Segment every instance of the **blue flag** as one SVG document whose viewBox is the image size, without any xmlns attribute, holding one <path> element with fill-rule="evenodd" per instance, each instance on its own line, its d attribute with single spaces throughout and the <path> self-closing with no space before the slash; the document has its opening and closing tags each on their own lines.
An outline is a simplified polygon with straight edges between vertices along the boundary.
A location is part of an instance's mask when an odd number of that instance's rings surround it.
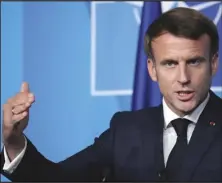
<svg viewBox="0 0 222 183">
<path fill-rule="evenodd" d="M 147 64 L 147 57 L 144 50 L 144 38 L 146 31 L 148 27 L 154 20 L 160 16 L 162 12 L 161 9 L 161 2 L 144 2 L 143 8 L 142 11 L 142 16 L 140 28 L 138 44 L 137 53 L 136 64 L 134 82 L 132 101 L 132 110 L 136 110 L 147 107 L 160 105 L 161 101 L 161 96 L 159 88 L 157 83 L 152 81 L 148 73 Z"/>
</svg>

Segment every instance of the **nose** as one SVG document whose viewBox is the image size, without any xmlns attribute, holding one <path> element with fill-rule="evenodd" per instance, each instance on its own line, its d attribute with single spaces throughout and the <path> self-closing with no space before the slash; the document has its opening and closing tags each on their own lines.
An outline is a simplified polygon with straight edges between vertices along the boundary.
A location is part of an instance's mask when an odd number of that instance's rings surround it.
<svg viewBox="0 0 222 183">
<path fill-rule="evenodd" d="M 184 85 L 190 83 L 190 78 L 189 73 L 186 67 L 186 65 L 182 65 L 182 63 L 179 67 L 178 73 L 178 77 L 177 81 L 182 85 Z"/>
</svg>

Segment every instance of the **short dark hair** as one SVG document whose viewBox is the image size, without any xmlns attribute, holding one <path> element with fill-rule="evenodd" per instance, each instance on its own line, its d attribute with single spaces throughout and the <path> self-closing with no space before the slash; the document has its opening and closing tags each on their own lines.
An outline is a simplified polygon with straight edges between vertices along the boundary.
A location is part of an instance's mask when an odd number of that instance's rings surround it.
<svg viewBox="0 0 222 183">
<path fill-rule="evenodd" d="M 166 32 L 170 33 L 176 36 L 190 39 L 195 40 L 199 39 L 203 34 L 207 34 L 210 37 L 211 41 L 211 47 L 210 54 L 211 56 L 217 53 L 219 48 L 219 37 L 216 25 L 214 24 L 212 20 L 211 20 L 200 12 L 189 8 L 179 7 L 178 7 L 164 13 L 158 18 L 154 21 L 152 23 L 148 28 L 145 35 L 144 45 L 145 47 L 145 51 L 148 57 L 153 58 L 151 43 L 153 39 L 157 37 Z"/>
</svg>

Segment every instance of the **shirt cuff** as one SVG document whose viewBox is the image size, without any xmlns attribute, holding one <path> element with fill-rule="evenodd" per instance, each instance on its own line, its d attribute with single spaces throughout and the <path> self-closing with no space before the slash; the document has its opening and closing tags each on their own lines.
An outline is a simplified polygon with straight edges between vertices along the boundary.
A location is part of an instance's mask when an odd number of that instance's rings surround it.
<svg viewBox="0 0 222 183">
<path fill-rule="evenodd" d="M 21 161 L 25 153 L 27 146 L 27 140 L 24 136 L 25 140 L 25 145 L 24 149 L 20 152 L 12 162 L 11 163 L 7 154 L 7 152 L 5 148 L 4 146 L 4 156 L 5 162 L 3 168 L 4 171 L 10 174 L 14 172 L 14 171 L 17 167 Z"/>
</svg>

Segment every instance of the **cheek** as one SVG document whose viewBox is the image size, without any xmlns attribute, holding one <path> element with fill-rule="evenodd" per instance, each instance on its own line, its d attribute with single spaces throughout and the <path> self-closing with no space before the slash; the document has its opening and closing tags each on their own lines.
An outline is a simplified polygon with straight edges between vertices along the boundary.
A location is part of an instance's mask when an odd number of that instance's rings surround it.
<svg viewBox="0 0 222 183">
<path fill-rule="evenodd" d="M 175 78 L 173 73 L 171 71 L 171 74 L 167 73 L 169 72 L 157 71 L 157 78 L 161 92 L 164 94 L 162 95 L 169 93 L 172 89 L 175 82 L 175 81 L 174 77 Z"/>
<path fill-rule="evenodd" d="M 201 75 L 194 77 L 191 84 L 192 88 L 194 88 L 199 94 L 204 93 L 205 93 L 207 89 L 208 91 L 211 84 L 211 78 L 209 74 L 204 74 L 206 75 Z"/>
<path fill-rule="evenodd" d="M 208 68 L 210 67 L 206 68 L 205 68 L 201 70 L 196 70 L 192 71 L 192 76 L 191 81 L 192 85 L 196 86 L 198 90 L 199 88 L 201 91 L 202 86 L 203 88 L 209 85 L 206 84 L 211 83 L 212 76 L 211 74 L 211 70 Z"/>
</svg>

